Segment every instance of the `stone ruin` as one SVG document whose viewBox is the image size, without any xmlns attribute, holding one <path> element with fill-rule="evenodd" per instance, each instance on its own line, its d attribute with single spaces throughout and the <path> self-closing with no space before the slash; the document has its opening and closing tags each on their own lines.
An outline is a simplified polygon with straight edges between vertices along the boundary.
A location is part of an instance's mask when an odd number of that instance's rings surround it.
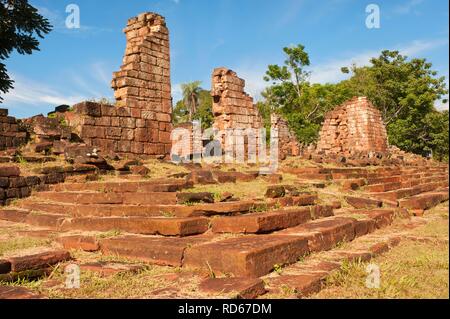
<svg viewBox="0 0 450 319">
<path fill-rule="evenodd" d="M 321 129 L 317 146 L 317 151 L 327 153 L 351 155 L 357 152 L 362 152 L 387 153 L 388 147 L 387 135 L 380 111 L 375 108 L 366 97 L 355 97 L 337 107 L 325 115 L 325 120 Z"/>
<path fill-rule="evenodd" d="M 163 157 L 170 153 L 171 145 L 170 134 L 172 130 L 171 116 L 172 106 L 170 74 L 169 34 L 164 17 L 153 13 L 145 13 L 129 20 L 127 26 L 124 30 L 127 40 L 126 51 L 120 71 L 114 73 L 111 87 L 115 90 L 116 106 L 106 105 L 93 102 L 84 102 L 74 106 L 73 112 L 67 112 L 67 121 L 75 130 L 87 145 L 97 147 L 101 150 L 106 152 L 129 156 L 142 155 L 156 157 Z"/>
<path fill-rule="evenodd" d="M 219 136 L 215 136 L 220 142 L 223 147 L 225 140 L 226 130 L 231 129 L 253 129 L 257 130 L 263 128 L 262 119 L 257 108 L 253 102 L 253 98 L 244 91 L 245 84 L 245 80 L 239 78 L 235 72 L 229 69 L 221 67 L 214 70 L 212 76 L 211 94 L 213 98 L 213 104 L 212 109 L 214 116 L 214 121 L 213 128 L 219 132 Z M 236 140 L 235 146 L 240 142 Z M 258 143 L 257 138 L 255 143 Z"/>
<path fill-rule="evenodd" d="M 127 40 L 123 63 L 119 71 L 113 74 L 112 86 L 116 100 L 116 105 L 105 104 L 86 101 L 72 107 L 59 107 L 51 113 L 52 117 L 37 116 L 21 121 L 32 128 L 25 131 L 14 118 L 7 116 L 7 110 L 0 111 L 0 149 L 15 147 L 26 144 L 27 138 L 34 140 L 35 152 L 50 151 L 55 155 L 68 154 L 67 150 L 71 148 L 77 153 L 69 158 L 78 156 L 77 145 L 87 147 L 81 152 L 114 158 L 118 156 L 133 157 L 148 157 L 167 158 L 172 148 L 172 105 L 170 75 L 169 33 L 163 16 L 153 13 L 144 13 L 129 20 L 124 32 Z M 301 156 L 322 161 L 325 157 L 336 162 L 336 154 L 348 158 L 373 157 L 374 152 L 377 158 L 392 153 L 388 147 L 386 130 L 383 124 L 380 112 L 364 97 L 357 97 L 347 102 L 326 114 L 317 147 L 302 147 L 289 128 L 287 122 L 277 114 L 271 115 L 271 128 L 278 128 L 279 146 L 279 155 L 281 159 L 291 156 Z M 224 151 L 226 131 L 230 129 L 241 129 L 242 138 L 236 137 L 233 142 L 235 151 L 242 144 L 247 155 L 249 138 L 245 129 L 264 129 L 263 121 L 251 96 L 245 92 L 245 81 L 237 76 L 235 72 L 227 68 L 221 67 L 213 70 L 211 92 L 213 106 L 215 138 Z M 186 158 L 198 152 L 210 140 L 193 132 L 192 122 L 179 126 L 190 132 L 190 136 L 182 144 L 184 153 L 179 155 Z M 407 156 L 396 151 L 397 158 L 401 160 Z M 194 145 L 193 140 L 199 140 L 199 145 Z M 89 159 L 83 162 L 90 163 Z"/>
<path fill-rule="evenodd" d="M 279 147 L 279 157 L 284 160 L 288 156 L 296 156 L 300 155 L 301 146 L 296 137 L 289 127 L 287 121 L 278 114 L 274 113 L 271 116 L 271 129 L 278 129 Z"/>
<path fill-rule="evenodd" d="M 5 150 L 5 149 L 18 147 L 26 143 L 27 133 L 19 127 L 18 121 L 13 117 L 8 115 L 8 109 L 0 109 L 0 150 Z"/>
</svg>

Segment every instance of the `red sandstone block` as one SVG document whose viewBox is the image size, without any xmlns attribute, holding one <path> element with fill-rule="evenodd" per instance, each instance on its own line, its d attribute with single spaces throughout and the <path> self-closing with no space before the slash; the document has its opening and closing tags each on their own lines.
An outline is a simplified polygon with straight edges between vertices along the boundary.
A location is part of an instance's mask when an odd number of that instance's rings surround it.
<svg viewBox="0 0 450 319">
<path fill-rule="evenodd" d="M 0 300 L 3 299 L 42 299 L 45 297 L 35 293 L 29 289 L 23 287 L 9 286 L 0 286 Z"/>
<path fill-rule="evenodd" d="M 45 268 L 52 265 L 69 260 L 71 257 L 69 252 L 64 250 L 56 250 L 31 255 L 16 257 L 11 257 L 6 259 L 11 263 L 11 271 L 15 272 L 19 272 L 28 270 Z"/>
<path fill-rule="evenodd" d="M 382 201 L 373 199 L 360 197 L 346 196 L 345 198 L 346 202 L 355 208 L 359 209 L 364 208 L 372 208 L 381 207 L 382 205 Z"/>
<path fill-rule="evenodd" d="M 190 267 L 208 269 L 216 273 L 230 273 L 236 276 L 251 277 L 256 277 L 264 275 L 270 272 L 276 264 L 282 265 L 292 263 L 298 260 L 299 257 L 305 255 L 308 251 L 307 240 L 290 236 L 268 235 L 259 235 L 257 236 L 249 236 L 237 238 L 232 238 L 216 242 L 201 244 L 187 249 L 185 253 L 185 257 L 183 261 L 183 266 Z"/>
<path fill-rule="evenodd" d="M 377 228 L 382 228 L 386 227 L 392 223 L 394 216 L 394 210 L 390 209 L 380 209 L 376 210 L 357 210 L 353 211 L 354 213 L 359 214 L 363 214 L 374 220 Z"/>
<path fill-rule="evenodd" d="M 211 278 L 207 279 L 200 283 L 199 289 L 204 292 L 210 294 L 214 296 L 219 295 L 219 296 L 228 295 L 242 299 L 253 299 L 265 293 L 264 283 L 261 279 L 257 278 L 242 278 Z"/>
<path fill-rule="evenodd" d="M 306 224 L 280 231 L 279 234 L 287 235 L 307 239 L 308 241 L 309 250 L 313 252 L 325 250 L 329 250 L 337 244 L 344 241 L 350 241 L 354 239 L 355 235 L 355 224 L 356 220 L 352 218 L 335 217 L 331 217 L 306 223 Z"/>
<path fill-rule="evenodd" d="M 0 274 L 5 274 L 10 272 L 11 270 L 11 263 L 9 261 L 0 259 Z"/>
<path fill-rule="evenodd" d="M 5 177 L 20 176 L 20 171 L 19 167 L 15 166 L 2 166 L 4 165 L 0 166 L 0 177 Z"/>
<path fill-rule="evenodd" d="M 2 209 L 1 211 L 0 209 L 0 219 L 12 222 L 19 223 L 24 223 L 26 218 L 29 214 L 29 211 L 17 210 L 6 210 Z"/>
<path fill-rule="evenodd" d="M 376 223 L 374 219 L 369 218 L 367 219 L 360 219 L 355 222 L 355 237 L 359 237 L 373 232 L 376 228 Z"/>
<path fill-rule="evenodd" d="M 281 293 L 282 291 L 281 287 L 287 287 L 299 298 L 305 297 L 312 294 L 320 291 L 324 280 L 324 275 L 320 274 L 304 273 L 305 274 L 291 275 L 285 275 L 274 277 L 267 278 L 267 283 L 270 287 L 269 291 Z"/>
<path fill-rule="evenodd" d="M 86 251 L 90 252 L 97 251 L 100 249 L 99 243 L 95 236 L 88 236 L 75 235 L 71 236 L 66 236 L 60 237 L 56 240 L 62 244 L 65 249 L 74 249 Z"/>
<path fill-rule="evenodd" d="M 440 203 L 449 199 L 449 195 L 448 192 L 434 192 L 432 193 L 427 193 L 414 196 L 410 198 L 400 200 L 399 203 L 400 207 L 411 209 L 420 209 L 425 210 L 433 207 Z"/>
<path fill-rule="evenodd" d="M 119 230 L 131 233 L 152 235 L 177 236 L 185 236 L 203 233 L 208 230 L 208 219 L 200 217 L 181 218 L 143 217 L 103 217 L 99 218 L 95 217 L 88 217 L 84 218 L 74 218 L 64 223 L 61 227 L 63 231 L 72 230 L 95 231 L 100 231 L 104 232 L 112 230 Z"/>
<path fill-rule="evenodd" d="M 305 208 L 299 208 L 283 210 L 265 213 L 257 213 L 238 216 L 222 217 L 214 218 L 212 221 L 212 231 L 218 233 L 263 233 L 296 226 L 311 219 L 311 210 L 310 206 Z"/>
<path fill-rule="evenodd" d="M 33 213 L 28 214 L 24 222 L 31 225 L 43 227 L 54 230 L 58 230 L 61 225 L 64 221 L 66 217 L 65 215 L 48 214 L 40 213 L 35 213 L 31 212 Z"/>
<path fill-rule="evenodd" d="M 100 241 L 100 246 L 103 253 L 110 255 L 117 255 L 145 261 L 155 264 L 181 267 L 184 251 L 188 246 L 195 245 L 207 241 L 208 239 L 195 236 L 196 237 L 178 238 L 166 238 L 142 236 L 125 236 L 123 237 L 105 239 Z"/>
</svg>

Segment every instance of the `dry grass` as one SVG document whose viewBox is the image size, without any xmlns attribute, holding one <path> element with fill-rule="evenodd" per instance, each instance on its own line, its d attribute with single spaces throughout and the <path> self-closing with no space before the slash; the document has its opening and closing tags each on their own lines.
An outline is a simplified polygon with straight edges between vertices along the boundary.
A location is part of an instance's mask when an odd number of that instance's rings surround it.
<svg viewBox="0 0 450 319">
<path fill-rule="evenodd" d="M 0 241 L 0 257 L 9 254 L 22 250 L 39 247 L 46 246 L 50 244 L 49 240 L 43 239 L 37 239 L 26 237 L 17 237 L 4 240 Z"/>
<path fill-rule="evenodd" d="M 400 245 L 385 254 L 371 260 L 370 263 L 379 265 L 381 273 L 381 285 L 379 289 L 367 288 L 364 283 L 367 277 L 366 268 L 368 263 L 347 263 L 343 265 L 341 270 L 332 273 L 322 291 L 312 296 L 312 298 L 409 298 L 417 299 L 432 298 L 449 298 L 449 246 L 444 240 L 449 237 L 448 214 L 448 203 L 440 205 L 427 213 L 428 223 L 409 232 L 410 235 L 422 237 L 433 237 L 441 240 L 421 242 L 403 239 Z"/>
</svg>

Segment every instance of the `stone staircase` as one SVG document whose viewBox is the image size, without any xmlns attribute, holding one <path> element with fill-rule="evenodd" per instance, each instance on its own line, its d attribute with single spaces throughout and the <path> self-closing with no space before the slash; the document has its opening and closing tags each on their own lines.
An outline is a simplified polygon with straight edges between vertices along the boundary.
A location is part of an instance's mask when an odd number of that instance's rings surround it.
<svg viewBox="0 0 450 319">
<path fill-rule="evenodd" d="M 335 250 L 340 244 L 361 238 L 390 225 L 396 215 L 406 209 L 429 208 L 448 198 L 447 168 L 424 168 L 376 168 L 296 169 L 300 181 L 326 180 L 340 186 L 349 180 L 364 179 L 364 184 L 357 195 L 350 190 L 346 195 L 368 197 L 376 205 L 359 209 L 343 208 L 336 210 L 330 205 L 320 204 L 316 193 L 301 193 L 291 196 L 262 200 L 246 199 L 227 202 L 204 203 L 198 202 L 180 202 L 181 195 L 194 184 L 183 178 L 101 181 L 81 183 L 69 183 L 54 185 L 47 191 L 33 193 L 31 197 L 19 201 L 13 206 L 0 210 L 0 219 L 16 223 L 23 223 L 39 227 L 43 230 L 56 235 L 55 240 L 66 249 L 78 249 L 90 252 L 99 251 L 105 255 L 120 256 L 149 263 L 203 271 L 211 274 L 248 280 L 268 276 L 278 267 L 294 264 L 312 253 Z M 307 279 L 303 276 L 285 278 L 288 282 Z M 268 288 L 276 284 L 277 280 L 269 280 Z M 115 233 L 109 236 L 100 236 L 109 232 Z M 344 256 L 364 256 L 350 253 Z"/>
</svg>

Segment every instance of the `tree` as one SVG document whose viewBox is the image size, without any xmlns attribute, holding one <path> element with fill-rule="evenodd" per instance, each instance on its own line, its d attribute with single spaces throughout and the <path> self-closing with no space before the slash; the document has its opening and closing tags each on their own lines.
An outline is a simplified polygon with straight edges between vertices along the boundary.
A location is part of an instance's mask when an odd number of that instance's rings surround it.
<svg viewBox="0 0 450 319">
<path fill-rule="evenodd" d="M 18 54 L 32 54 L 33 51 L 39 50 L 39 42 L 37 38 L 42 38 L 51 31 L 52 27 L 47 19 L 40 15 L 37 9 L 30 5 L 27 0 L 0 0 L 0 60 L 4 60 L 9 57 L 13 50 L 17 50 Z M 14 81 L 8 76 L 6 67 L 4 63 L 0 62 L 0 91 L 6 93 L 13 88 Z M 3 100 L 0 96 L 0 102 Z"/>
<path fill-rule="evenodd" d="M 434 107 L 434 103 L 448 93 L 444 77 L 437 77 L 437 72 L 432 69 L 432 64 L 425 59 L 409 59 L 398 52 L 385 50 L 381 52 L 380 56 L 371 59 L 371 65 L 362 67 L 352 66 L 350 68 L 344 67 L 342 71 L 353 74 L 350 78 L 338 84 L 344 90 L 355 96 L 367 96 L 372 103 L 381 111 L 384 123 L 387 127 L 389 142 L 403 150 L 422 155 L 427 155 L 432 152 L 434 156 L 445 159 L 442 153 L 445 149 L 437 137 L 442 139 L 448 130 L 448 123 L 443 120 L 443 113 L 437 112 Z M 443 103 L 448 102 L 444 98 Z M 433 124 L 432 120 L 438 121 Z"/>
<path fill-rule="evenodd" d="M 310 84 L 308 80 L 310 73 L 306 69 L 310 64 L 309 56 L 304 46 L 299 44 L 295 47 L 282 49 L 286 55 L 286 59 L 283 66 L 273 65 L 269 65 L 264 80 L 273 83 L 262 94 L 265 99 L 264 103 L 270 106 L 271 110 L 280 113 L 287 121 L 290 127 L 295 133 L 299 141 L 306 143 L 313 143 L 317 138 L 325 112 L 344 101 L 350 94 L 348 89 L 331 84 Z"/>
<path fill-rule="evenodd" d="M 214 117 L 212 111 L 212 98 L 210 92 L 201 88 L 198 94 L 198 108 L 197 106 L 196 111 L 192 116 L 192 120 L 200 120 L 202 124 L 202 128 L 205 129 L 211 127 L 214 120 Z M 173 111 L 174 124 L 178 124 L 190 121 L 189 120 L 189 109 L 185 103 L 183 99 L 177 102 L 175 107 Z"/>
<path fill-rule="evenodd" d="M 183 101 L 188 110 L 189 117 L 188 118 L 189 121 L 192 121 L 193 117 L 197 110 L 197 107 L 199 103 L 199 96 L 201 89 L 200 84 L 201 86 L 201 81 L 195 81 L 189 83 L 181 84 L 181 88 L 183 93 Z"/>
</svg>

